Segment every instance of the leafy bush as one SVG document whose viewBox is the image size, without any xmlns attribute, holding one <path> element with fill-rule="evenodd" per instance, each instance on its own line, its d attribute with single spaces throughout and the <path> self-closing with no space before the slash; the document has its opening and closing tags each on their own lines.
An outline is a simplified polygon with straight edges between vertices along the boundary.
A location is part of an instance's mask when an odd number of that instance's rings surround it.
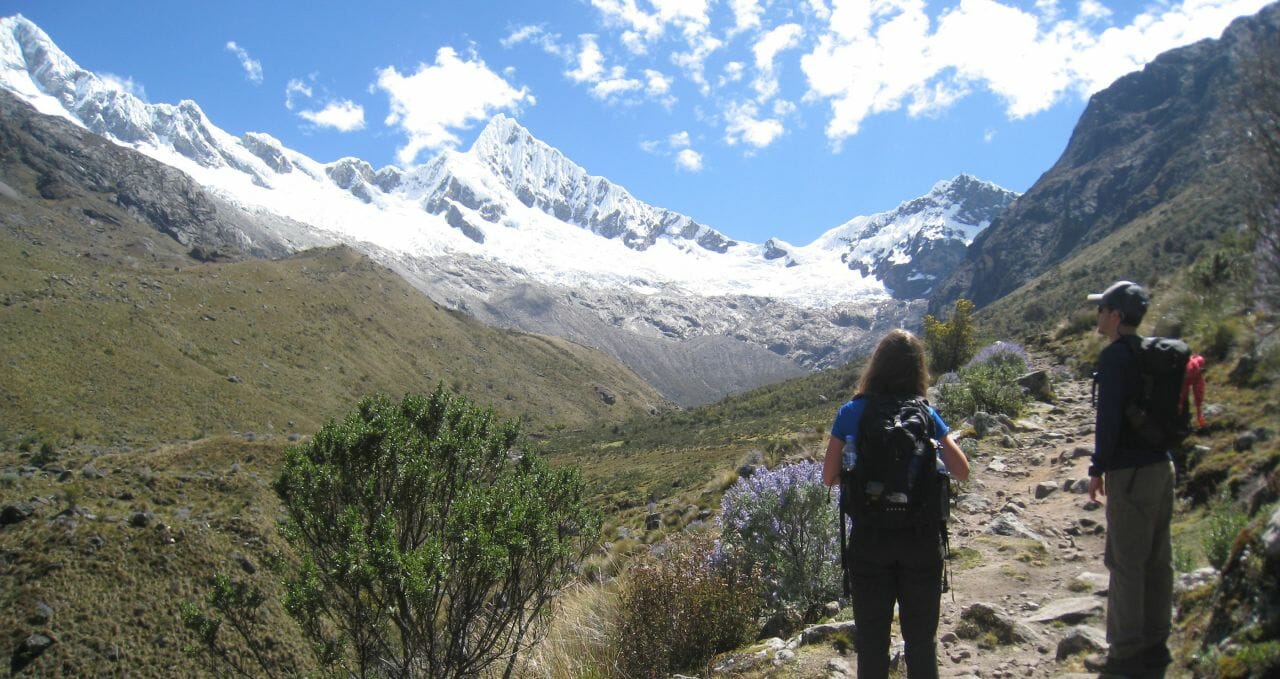
<svg viewBox="0 0 1280 679">
<path fill-rule="evenodd" d="M 981 350 L 971 361 L 952 376 L 944 375 L 938 382 L 938 410 L 947 422 L 957 423 L 979 411 L 1017 416 L 1028 401 L 1028 397 L 1015 380 L 1027 371 L 1027 354 L 1023 348 L 1015 344 L 1004 342 L 995 342 Z"/>
<path fill-rule="evenodd" d="M 838 509 L 835 496 L 821 482 L 821 464 L 814 461 L 782 466 L 741 479 L 725 493 L 722 499 L 722 540 L 720 552 L 724 561 L 740 572 L 759 568 L 764 580 L 764 600 L 770 613 L 792 607 L 802 611 L 838 596 L 840 592 L 839 539 Z"/>
<path fill-rule="evenodd" d="M 624 677 L 665 676 L 673 672 L 701 670 L 718 653 L 733 649 L 750 640 L 757 629 L 759 576 L 756 570 L 739 571 L 717 557 L 716 547 L 708 536 L 701 535 L 684 542 L 667 545 L 664 552 L 642 558 L 629 570 L 621 598 L 620 620 L 615 641 L 620 673 Z"/>
<path fill-rule="evenodd" d="M 1213 567 L 1220 570 L 1224 567 L 1240 532 L 1248 524 L 1248 517 L 1241 511 L 1235 508 L 1228 498 L 1224 497 L 1210 512 L 1207 523 L 1208 527 L 1203 537 L 1203 545 L 1205 556 Z"/>
<path fill-rule="evenodd" d="M 956 300 L 950 320 L 944 322 L 931 315 L 926 315 L 924 319 L 924 340 L 929 356 L 931 371 L 936 374 L 952 371 L 965 364 L 973 354 L 976 345 L 975 328 L 972 320 L 973 302 L 966 299 Z"/>
<path fill-rule="evenodd" d="M 430 397 L 408 396 L 398 403 L 382 396 L 365 398 L 343 422 L 330 421 L 307 443 L 289 450 L 275 488 L 287 513 L 282 533 L 298 552 L 302 563 L 286 575 L 284 605 L 310 642 L 318 663 L 334 674 L 451 677 L 474 676 L 501 662 L 509 675 L 522 652 L 538 639 L 549 621 L 549 604 L 594 543 L 600 523 L 582 501 L 582 484 L 575 469 L 553 470 L 537 454 L 516 447 L 520 439 L 517 421 L 498 421 L 491 410 L 480 409 L 441 386 Z M 208 614 L 191 603 L 183 607 L 184 626 L 195 633 L 199 648 L 216 664 L 248 677 L 243 662 L 218 635 L 225 622 L 237 633 L 265 674 L 295 674 L 266 656 L 254 614 L 266 600 L 256 591 L 219 577 L 207 602 Z"/>
</svg>

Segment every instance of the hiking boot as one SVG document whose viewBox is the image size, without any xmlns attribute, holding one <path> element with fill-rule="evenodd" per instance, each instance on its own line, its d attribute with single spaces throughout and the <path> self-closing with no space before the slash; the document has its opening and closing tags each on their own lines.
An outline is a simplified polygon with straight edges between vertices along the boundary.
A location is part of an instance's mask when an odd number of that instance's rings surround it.
<svg viewBox="0 0 1280 679">
<path fill-rule="evenodd" d="M 1126 677 L 1143 677 L 1147 672 L 1132 659 L 1119 660 L 1106 654 L 1089 654 L 1084 658 L 1083 663 L 1086 669 L 1109 679 L 1118 679 Z"/>
<path fill-rule="evenodd" d="M 1143 665 L 1150 669 L 1165 668 L 1174 661 L 1165 643 L 1146 648 L 1141 654 L 1141 658 Z"/>
</svg>

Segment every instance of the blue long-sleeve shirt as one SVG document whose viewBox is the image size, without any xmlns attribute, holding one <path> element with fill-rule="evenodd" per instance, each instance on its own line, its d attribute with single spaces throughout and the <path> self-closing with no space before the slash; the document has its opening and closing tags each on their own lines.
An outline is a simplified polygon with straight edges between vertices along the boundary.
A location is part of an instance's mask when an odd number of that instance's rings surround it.
<svg viewBox="0 0 1280 679">
<path fill-rule="evenodd" d="M 1168 451 L 1151 449 L 1141 443 L 1125 421 L 1125 405 L 1137 394 L 1141 380 L 1135 354 L 1122 336 L 1102 351 L 1096 376 L 1097 395 L 1095 429 L 1095 445 L 1088 473 L 1092 476 L 1100 476 L 1105 472 L 1142 466 L 1171 459 Z"/>
</svg>

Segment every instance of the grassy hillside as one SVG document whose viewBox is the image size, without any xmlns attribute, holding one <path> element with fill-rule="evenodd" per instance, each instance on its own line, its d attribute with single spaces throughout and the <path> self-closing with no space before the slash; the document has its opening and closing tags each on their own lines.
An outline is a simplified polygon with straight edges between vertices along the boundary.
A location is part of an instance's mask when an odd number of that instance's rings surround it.
<svg viewBox="0 0 1280 679">
<path fill-rule="evenodd" d="M 428 391 L 441 381 L 510 417 L 521 417 L 545 430 L 615 420 L 664 406 L 661 397 L 633 373 L 602 354 L 562 340 L 493 329 L 437 306 L 388 270 L 346 248 L 309 251 L 285 260 L 187 264 L 183 266 L 121 266 L 0 235 L 0 355 L 0 441 L 35 436 L 64 441 L 80 438 L 103 443 L 198 438 L 230 431 L 309 432 L 369 392 Z"/>
</svg>

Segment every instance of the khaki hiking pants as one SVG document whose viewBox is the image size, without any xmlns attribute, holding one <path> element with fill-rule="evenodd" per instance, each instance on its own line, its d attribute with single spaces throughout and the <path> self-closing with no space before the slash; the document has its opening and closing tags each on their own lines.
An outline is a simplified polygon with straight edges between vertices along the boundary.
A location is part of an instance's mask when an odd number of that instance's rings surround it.
<svg viewBox="0 0 1280 679">
<path fill-rule="evenodd" d="M 1110 656 L 1117 660 L 1132 659 L 1164 646 L 1170 633 L 1173 577 L 1170 531 L 1174 488 L 1174 468 L 1171 462 L 1167 461 L 1105 473 L 1107 535 L 1104 561 L 1110 572 L 1106 627 Z"/>
</svg>

